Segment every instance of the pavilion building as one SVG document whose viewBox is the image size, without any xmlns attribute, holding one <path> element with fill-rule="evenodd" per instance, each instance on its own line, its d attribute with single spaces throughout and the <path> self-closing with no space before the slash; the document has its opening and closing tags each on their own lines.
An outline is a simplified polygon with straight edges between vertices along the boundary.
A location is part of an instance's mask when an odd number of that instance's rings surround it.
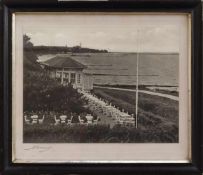
<svg viewBox="0 0 203 175">
<path fill-rule="evenodd" d="M 93 77 L 88 71 L 84 71 L 88 68 L 86 66 L 71 58 L 67 56 L 56 56 L 40 64 L 42 65 L 44 69 L 46 69 L 48 74 L 51 78 L 55 79 L 64 85 L 72 84 L 75 89 L 79 89 L 85 91 L 89 91 L 93 89 Z"/>
</svg>

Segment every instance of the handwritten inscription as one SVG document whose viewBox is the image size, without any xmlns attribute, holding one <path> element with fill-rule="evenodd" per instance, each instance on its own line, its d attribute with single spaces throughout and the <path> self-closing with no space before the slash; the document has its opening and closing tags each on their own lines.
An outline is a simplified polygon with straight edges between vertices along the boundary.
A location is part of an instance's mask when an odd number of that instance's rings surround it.
<svg viewBox="0 0 203 175">
<path fill-rule="evenodd" d="M 51 149 L 51 147 L 39 146 L 36 145 L 28 148 L 23 149 L 27 151 L 36 150 L 40 152 L 45 152 Z"/>
</svg>

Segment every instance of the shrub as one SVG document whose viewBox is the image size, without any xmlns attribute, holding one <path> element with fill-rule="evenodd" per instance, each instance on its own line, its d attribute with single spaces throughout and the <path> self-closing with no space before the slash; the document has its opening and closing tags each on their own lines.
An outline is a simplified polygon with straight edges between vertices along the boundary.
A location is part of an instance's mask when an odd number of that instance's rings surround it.
<svg viewBox="0 0 203 175">
<path fill-rule="evenodd" d="M 139 128 L 137 129 L 133 127 L 131 128 L 120 126 L 119 125 L 111 128 L 107 125 L 91 125 L 89 126 L 76 124 L 71 126 L 63 125 L 46 125 L 24 125 L 24 142 L 27 143 L 142 143 L 146 142 L 157 143 L 168 143 L 177 142 L 178 138 L 175 133 L 177 128 L 165 126 L 167 128 L 159 127 L 155 130 L 151 128 L 147 129 Z"/>
</svg>

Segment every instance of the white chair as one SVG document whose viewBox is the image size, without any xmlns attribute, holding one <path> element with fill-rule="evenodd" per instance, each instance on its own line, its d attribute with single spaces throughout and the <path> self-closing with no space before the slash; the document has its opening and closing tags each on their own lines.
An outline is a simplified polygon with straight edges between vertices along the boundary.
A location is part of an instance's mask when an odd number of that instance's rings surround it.
<svg viewBox="0 0 203 175">
<path fill-rule="evenodd" d="M 92 124 L 93 122 L 93 116 L 91 114 L 87 114 L 86 116 L 87 122 L 87 124 Z"/>
<path fill-rule="evenodd" d="M 55 120 L 55 124 L 53 125 L 58 125 L 60 123 L 60 119 L 57 119 L 55 114 L 54 118 Z"/>
<path fill-rule="evenodd" d="M 114 111 L 112 109 L 110 112 L 110 115 L 114 120 L 113 116 L 114 118 Z"/>
<path fill-rule="evenodd" d="M 112 115 L 113 120 L 118 120 L 118 116 L 116 112 L 112 112 L 111 117 Z"/>
<path fill-rule="evenodd" d="M 118 117 L 118 121 L 117 119 L 118 123 L 118 124 L 123 125 L 125 124 L 125 122 L 123 118 Z"/>
<path fill-rule="evenodd" d="M 30 124 L 30 119 L 27 118 L 27 115 L 25 115 L 24 118 L 26 124 Z"/>
<path fill-rule="evenodd" d="M 80 118 L 82 117 L 79 116 L 78 117 L 80 124 L 84 124 L 84 120 Z"/>
<path fill-rule="evenodd" d="M 97 125 L 100 118 L 97 116 L 97 117 L 94 121 L 93 119 L 93 124 L 96 125 Z"/>
<path fill-rule="evenodd" d="M 67 120 L 67 125 L 71 125 L 72 123 L 73 116 L 71 116 L 71 118 Z"/>
<path fill-rule="evenodd" d="M 135 126 L 135 119 L 133 113 L 131 116 L 127 118 L 125 122 L 127 124 L 125 125 L 131 126 Z"/>
<path fill-rule="evenodd" d="M 33 115 L 30 117 L 32 120 L 32 124 L 37 124 L 38 122 L 38 115 Z"/>
<path fill-rule="evenodd" d="M 39 124 L 42 124 L 44 120 L 45 116 L 43 115 L 42 119 L 38 119 Z"/>
<path fill-rule="evenodd" d="M 135 126 L 135 119 L 131 119 L 126 121 L 126 125 Z"/>
</svg>

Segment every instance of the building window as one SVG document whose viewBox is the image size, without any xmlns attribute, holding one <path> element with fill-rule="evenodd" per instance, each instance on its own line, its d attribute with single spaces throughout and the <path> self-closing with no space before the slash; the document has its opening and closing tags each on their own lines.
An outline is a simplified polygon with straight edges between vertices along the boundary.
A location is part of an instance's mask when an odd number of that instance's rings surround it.
<svg viewBox="0 0 203 175">
<path fill-rule="evenodd" d="M 71 81 L 69 82 L 74 83 L 75 83 L 75 73 L 71 73 Z"/>
<path fill-rule="evenodd" d="M 56 78 L 60 78 L 62 74 L 61 72 L 56 72 Z"/>
<path fill-rule="evenodd" d="M 82 75 L 78 74 L 77 83 L 80 83 L 81 81 L 81 76 Z"/>
<path fill-rule="evenodd" d="M 69 73 L 64 73 L 64 78 L 68 79 L 69 77 Z"/>
</svg>

